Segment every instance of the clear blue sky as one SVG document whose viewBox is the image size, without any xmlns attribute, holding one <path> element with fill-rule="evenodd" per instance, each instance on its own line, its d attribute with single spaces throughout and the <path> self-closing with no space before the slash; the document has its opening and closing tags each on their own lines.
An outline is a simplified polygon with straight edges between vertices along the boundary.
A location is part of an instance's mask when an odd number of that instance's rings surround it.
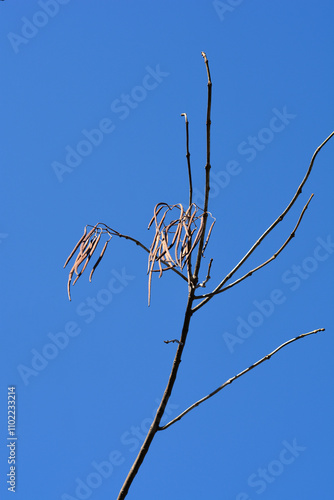
<svg viewBox="0 0 334 500">
<path fill-rule="evenodd" d="M 316 147 L 333 131 L 333 33 L 334 7 L 332 1 L 261 1 L 101 2 L 46 0 L 28 2 L 6 0 L 0 4 L 1 43 L 1 209 L 0 224 L 1 284 L 0 499 L 13 498 L 8 490 L 7 387 L 14 385 L 17 393 L 16 500 L 116 499 L 167 382 L 176 346 L 162 341 L 179 337 L 187 295 L 186 284 L 172 273 L 153 280 L 151 307 L 147 307 L 147 254 L 130 242 L 113 239 L 90 285 L 85 273 L 74 287 L 72 303 L 66 296 L 67 271 L 61 267 L 86 225 L 101 221 L 149 246 L 153 233 L 146 230 L 156 202 L 187 203 L 188 195 L 183 111 L 188 113 L 195 199 L 201 206 L 205 163 L 206 73 L 201 51 L 207 52 L 213 81 L 212 126 L 212 198 L 209 206 L 217 221 L 205 258 L 214 258 L 208 292 L 221 280 L 287 205 L 303 177 Z M 319 154 L 310 178 L 294 208 L 243 268 L 245 272 L 270 257 L 290 234 L 311 192 L 315 195 L 293 240 L 273 263 L 211 302 L 194 316 L 169 411 L 170 418 L 293 336 L 322 327 L 327 331 L 294 343 L 157 436 L 128 495 L 129 500 L 178 500 L 333 499 L 333 371 L 333 250 L 333 140 Z"/>
</svg>

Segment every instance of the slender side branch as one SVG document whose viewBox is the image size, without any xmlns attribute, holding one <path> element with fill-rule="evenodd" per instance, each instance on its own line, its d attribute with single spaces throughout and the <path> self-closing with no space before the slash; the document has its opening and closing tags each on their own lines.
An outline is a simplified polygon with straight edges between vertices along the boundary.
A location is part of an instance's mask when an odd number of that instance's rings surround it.
<svg viewBox="0 0 334 500">
<path fill-rule="evenodd" d="M 235 273 L 244 263 L 250 256 L 268 234 L 275 228 L 278 223 L 282 221 L 285 216 L 289 211 L 292 207 L 301 193 L 302 189 L 306 182 L 311 172 L 316 157 L 322 148 L 330 139 L 334 134 L 334 130 L 323 142 L 316 150 L 313 155 L 308 169 L 304 177 L 295 194 L 285 209 L 282 213 L 261 236 L 253 245 L 250 249 L 234 268 L 230 272 L 220 283 L 213 291 L 213 295 L 207 297 L 194 308 L 193 311 L 194 312 L 198 310 L 214 296 L 215 292 L 219 291 L 227 281 L 229 281 Z"/>
<path fill-rule="evenodd" d="M 233 377 L 228 380 L 223 384 L 215 390 L 192 405 L 178 416 L 162 427 L 159 428 L 159 430 L 165 430 L 173 424 L 178 421 L 182 418 L 193 409 L 201 404 L 205 401 L 212 397 L 234 381 L 247 373 L 254 368 L 258 366 L 265 361 L 268 360 L 281 349 L 294 342 L 305 337 L 325 330 L 324 328 L 320 328 L 310 332 L 302 334 L 282 344 L 269 354 L 265 356 L 255 363 L 249 367 Z"/>
<path fill-rule="evenodd" d="M 288 244 L 295 235 L 296 231 L 300 224 L 304 214 L 310 202 L 314 195 L 312 194 L 304 207 L 295 226 L 293 230 L 282 246 L 270 258 L 241 277 L 232 283 L 216 292 L 209 293 L 194 297 L 195 299 L 199 299 L 213 296 L 223 292 L 231 288 L 250 276 L 254 273 L 268 264 L 276 258 L 283 250 Z"/>
<path fill-rule="evenodd" d="M 192 204 L 192 191 L 193 193 L 192 185 L 192 181 L 191 166 L 190 162 L 189 141 L 189 123 L 186 112 L 180 115 L 185 117 L 186 133 L 186 154 L 188 170 L 189 184 L 189 206 L 193 205 Z"/>
<path fill-rule="evenodd" d="M 210 273 L 213 260 L 211 257 L 208 267 L 207 275 L 205 279 L 205 280 L 198 285 L 200 287 L 205 287 L 207 282 L 211 279 Z M 205 297 L 205 295 L 200 296 L 203 297 Z M 194 299 L 198 297 L 194 296 Z"/>
<path fill-rule="evenodd" d="M 177 339 L 173 339 L 171 340 L 164 340 L 164 343 L 168 344 L 171 343 L 176 343 L 180 344 L 180 341 Z"/>
<path fill-rule="evenodd" d="M 186 112 L 180 115 L 185 117 L 186 133 L 186 154 L 188 170 L 189 186 L 189 207 L 193 206 L 192 205 L 192 196 L 193 192 L 192 183 L 192 179 L 190 159 L 189 142 L 189 123 Z M 191 287 L 192 267 L 192 257 L 190 253 L 187 263 L 187 275 L 189 289 Z M 189 246 L 192 247 L 192 236 L 190 233 L 189 238 Z M 191 210 L 190 212 L 190 218 L 191 216 Z"/>
<path fill-rule="evenodd" d="M 148 253 L 150 254 L 150 249 L 149 249 L 139 241 L 135 239 L 130 236 L 121 234 L 122 233 L 117 233 L 117 237 L 118 236 L 134 242 Z M 187 280 L 186 276 L 181 273 L 183 272 L 178 271 L 175 267 L 171 267 L 169 262 L 161 256 L 161 260 L 163 264 L 164 264 L 170 269 L 181 277 L 186 281 L 188 281 Z M 106 228 L 107 227 L 110 231 L 110 229 L 108 226 L 104 224 Z"/>
<path fill-rule="evenodd" d="M 203 51 L 201 56 L 203 56 L 206 67 L 208 79 L 208 92 L 207 109 L 206 132 L 206 161 L 205 170 L 206 172 L 205 189 L 203 225 L 203 233 L 200 240 L 198 250 L 196 262 L 193 277 L 193 281 L 195 285 L 197 284 L 203 250 L 207 217 L 209 197 L 210 185 L 210 172 L 211 166 L 210 162 L 211 150 L 211 106 L 212 88 L 212 84 L 208 60 L 206 55 Z"/>
<path fill-rule="evenodd" d="M 142 248 L 148 253 L 150 254 L 150 250 L 140 242 L 137 240 L 129 236 L 120 234 L 118 236 L 129 240 L 132 241 Z M 186 281 L 187 281 L 187 278 L 179 271 L 175 268 L 174 267 L 170 267 L 170 269 L 181 277 Z M 161 258 L 162 263 L 166 265 L 166 266 L 170 266 L 169 265 L 168 261 L 163 258 Z"/>
</svg>

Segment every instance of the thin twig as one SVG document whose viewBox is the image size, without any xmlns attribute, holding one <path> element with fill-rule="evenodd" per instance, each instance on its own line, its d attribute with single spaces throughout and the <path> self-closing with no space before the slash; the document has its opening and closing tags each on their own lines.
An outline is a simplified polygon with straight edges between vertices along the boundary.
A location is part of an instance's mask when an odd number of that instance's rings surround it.
<svg viewBox="0 0 334 500">
<path fill-rule="evenodd" d="M 201 283 L 197 285 L 200 287 L 205 287 L 207 282 L 211 279 L 210 273 L 213 260 L 211 257 L 208 267 L 208 269 L 206 279 Z M 194 296 L 194 300 L 196 297 L 197 296 Z M 204 297 L 204 295 L 200 296 L 203 297 Z"/>
<path fill-rule="evenodd" d="M 192 191 L 193 193 L 192 185 L 192 181 L 191 166 L 190 162 L 189 141 L 189 123 L 186 112 L 180 115 L 185 117 L 186 133 L 186 154 L 188 170 L 189 184 L 189 208 L 192 204 Z"/>
<path fill-rule="evenodd" d="M 191 227 L 191 222 L 192 216 L 191 212 L 192 202 L 192 196 L 193 192 L 192 183 L 192 177 L 190 160 L 189 141 L 189 123 L 186 112 L 180 115 L 185 117 L 186 133 L 186 154 L 188 170 L 189 186 L 189 202 L 190 214 L 189 227 Z M 187 272 L 188 286 L 191 287 L 192 285 L 192 269 L 191 252 L 187 261 Z M 192 240 L 191 233 L 187 239 L 187 248 L 191 248 L 192 246 L 191 238 Z"/>
<path fill-rule="evenodd" d="M 221 289 L 215 292 L 212 292 L 207 294 L 203 294 L 199 296 L 195 296 L 194 299 L 202 299 L 207 297 L 211 297 L 218 294 L 223 292 L 231 288 L 250 276 L 254 273 L 268 264 L 276 258 L 283 250 L 295 235 L 297 229 L 300 224 L 304 214 L 310 202 L 314 195 L 312 194 L 304 207 L 295 226 L 293 230 L 282 246 L 267 260 L 258 266 L 251 270 L 241 277 L 232 283 Z"/>
<path fill-rule="evenodd" d="M 164 430 L 166 429 L 179 420 L 193 409 L 201 404 L 205 401 L 212 397 L 223 389 L 228 385 L 265 361 L 269 359 L 280 350 L 289 344 L 295 341 L 305 337 L 325 330 L 324 328 L 320 328 L 310 332 L 302 334 L 282 344 L 269 354 L 265 356 L 255 363 L 249 367 L 233 377 L 228 380 L 211 393 L 194 403 L 178 416 L 162 427 L 159 428 L 159 430 Z"/>
<path fill-rule="evenodd" d="M 294 196 L 293 197 L 290 202 L 282 213 L 261 236 L 253 245 L 243 258 L 239 262 L 230 272 L 219 284 L 213 291 L 213 294 L 221 289 L 226 282 L 230 280 L 235 273 L 244 263 L 250 256 L 263 240 L 274 228 L 278 223 L 282 221 L 285 216 L 289 211 L 296 201 L 299 195 L 301 194 L 303 186 L 304 186 L 310 174 L 316 157 L 322 148 L 329 140 L 334 134 L 334 132 L 332 132 L 315 151 L 312 157 L 310 164 L 306 173 Z M 210 300 L 215 295 L 212 295 L 202 300 L 193 310 L 193 313 L 199 309 Z"/>
</svg>

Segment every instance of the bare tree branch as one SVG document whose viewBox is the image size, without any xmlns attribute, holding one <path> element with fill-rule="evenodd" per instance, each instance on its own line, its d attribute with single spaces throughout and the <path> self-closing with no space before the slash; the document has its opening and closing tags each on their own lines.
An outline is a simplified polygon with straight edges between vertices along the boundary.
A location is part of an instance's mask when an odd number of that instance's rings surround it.
<svg viewBox="0 0 334 500">
<path fill-rule="evenodd" d="M 284 343 L 272 352 L 237 375 L 228 380 L 214 391 L 192 405 L 186 410 L 161 428 L 160 423 L 173 390 L 190 326 L 192 315 L 215 295 L 228 289 L 244 280 L 276 258 L 293 238 L 313 195 L 309 199 L 302 211 L 295 227 L 280 249 L 270 258 L 235 281 L 224 288 L 225 284 L 244 263 L 263 240 L 284 217 L 296 201 L 312 169 L 314 161 L 319 151 L 334 134 L 334 132 L 318 147 L 313 156 L 306 174 L 296 193 L 284 211 L 254 244 L 242 259 L 211 293 L 195 296 L 196 289 L 205 286 L 210 278 L 212 259 L 210 260 L 205 280 L 199 284 L 199 272 L 204 252 L 210 237 L 215 220 L 208 210 L 210 186 L 211 122 L 211 109 L 212 85 L 208 60 L 206 54 L 202 52 L 206 68 L 208 81 L 206 132 L 205 196 L 203 209 L 192 202 L 192 181 L 189 146 L 189 124 L 186 113 L 181 114 L 185 117 L 186 131 L 186 153 L 189 182 L 189 207 L 185 210 L 181 204 L 168 205 L 167 203 L 158 203 L 154 209 L 154 214 L 149 224 L 149 228 L 154 222 L 155 232 L 150 249 L 131 236 L 121 234 L 103 223 L 85 227 L 84 233 L 66 260 L 64 267 L 66 267 L 77 251 L 76 257 L 68 278 L 68 294 L 71 301 L 70 289 L 84 272 L 91 258 L 96 251 L 102 237 L 108 234 L 109 238 L 105 243 L 99 256 L 92 269 L 89 277 L 90 281 L 105 253 L 109 242 L 114 236 L 132 241 L 148 253 L 148 273 L 149 277 L 148 290 L 150 301 L 151 281 L 153 272 L 158 272 L 160 278 L 163 272 L 172 269 L 188 283 L 188 297 L 180 339 L 164 340 L 166 344 L 177 344 L 174 360 L 165 390 L 151 426 L 116 500 L 124 500 L 157 432 L 166 429 L 202 403 L 216 394 L 225 387 L 263 362 L 269 359 L 282 348 L 299 339 L 324 330 L 320 329 L 300 335 Z M 197 254 L 193 274 L 191 268 L 191 254 L 197 246 Z M 168 221 L 173 209 L 179 210 L 178 217 Z M 214 219 L 206 235 L 208 215 Z M 194 299 L 202 299 L 198 305 L 193 308 Z M 187 264 L 187 277 L 181 272 Z M 92 228 L 87 232 L 88 227 Z"/>
<path fill-rule="evenodd" d="M 244 263 L 250 256 L 268 234 L 275 228 L 278 223 L 282 221 L 285 216 L 289 211 L 296 201 L 299 195 L 301 194 L 303 186 L 304 186 L 310 174 L 316 157 L 322 148 L 330 139 L 334 134 L 334 132 L 332 132 L 315 151 L 312 157 L 310 164 L 306 173 L 294 196 L 293 197 L 290 202 L 282 213 L 261 236 L 254 244 L 250 249 L 240 261 L 220 283 L 213 291 L 213 295 L 207 297 L 194 308 L 193 311 L 194 312 L 201 308 L 205 304 L 213 297 L 215 293 L 221 289 L 227 281 L 229 281 L 234 274 Z"/>
<path fill-rule="evenodd" d="M 286 346 L 300 339 L 305 337 L 325 330 L 324 328 L 320 328 L 310 332 L 302 334 L 282 344 L 269 354 L 265 356 L 255 363 L 249 367 L 233 377 L 228 380 L 220 386 L 215 390 L 192 405 L 179 415 L 168 423 L 162 427 L 159 427 L 159 430 L 165 430 L 173 424 L 178 421 L 182 418 L 193 409 L 201 404 L 205 401 L 212 397 L 234 381 L 247 373 L 254 368 L 258 366 L 265 361 L 268 360 L 275 354 Z"/>
<path fill-rule="evenodd" d="M 276 258 L 283 250 L 288 244 L 294 236 L 297 229 L 310 202 L 314 195 L 312 194 L 304 207 L 295 226 L 293 230 L 289 236 L 279 250 L 274 253 L 270 258 L 235 281 L 227 286 L 221 289 L 216 292 L 212 292 L 207 294 L 203 294 L 199 296 L 195 296 L 194 299 L 199 299 L 213 296 L 223 292 L 227 290 L 236 285 L 245 279 L 249 277 L 254 273 L 268 264 Z"/>
</svg>

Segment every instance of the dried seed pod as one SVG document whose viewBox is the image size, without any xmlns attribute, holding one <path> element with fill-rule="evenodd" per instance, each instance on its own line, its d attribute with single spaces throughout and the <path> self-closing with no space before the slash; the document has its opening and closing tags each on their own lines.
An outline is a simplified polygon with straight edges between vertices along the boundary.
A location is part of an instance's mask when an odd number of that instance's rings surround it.
<svg viewBox="0 0 334 500">
<path fill-rule="evenodd" d="M 104 246 L 100 255 L 97 260 L 92 269 L 89 278 L 90 283 L 92 278 L 92 277 L 95 271 L 95 270 L 99 264 L 102 259 L 107 247 L 108 243 L 111 240 L 108 240 L 104 245 Z"/>
<path fill-rule="evenodd" d="M 87 258 L 80 272 L 79 273 L 78 277 L 81 276 L 82 272 L 83 273 L 87 266 L 93 253 L 90 253 L 87 257 Z"/>
<path fill-rule="evenodd" d="M 86 235 L 87 230 L 87 226 L 85 226 L 84 233 L 72 251 L 66 261 L 63 267 L 65 268 L 66 267 L 68 263 L 71 259 L 78 248 L 80 244 L 81 244 L 84 239 Z"/>
<path fill-rule="evenodd" d="M 84 252 L 86 248 L 90 241 L 90 239 L 92 235 L 96 229 L 96 226 L 94 226 L 86 236 L 86 238 L 82 242 L 80 248 L 80 253 Z"/>
<path fill-rule="evenodd" d="M 74 286 L 77 280 L 78 280 L 82 273 L 78 274 L 72 283 L 72 286 Z"/>
<path fill-rule="evenodd" d="M 154 208 L 154 214 L 148 226 L 148 230 L 150 228 L 153 222 L 153 221 L 157 222 L 157 217 L 159 213 L 163 208 L 164 206 L 168 205 L 164 203 L 158 203 Z M 160 205 L 159 209 L 157 211 L 157 207 Z"/>
<path fill-rule="evenodd" d="M 68 296 L 70 301 L 71 301 L 70 286 L 73 274 L 73 270 L 71 270 L 69 274 L 69 276 L 67 286 Z"/>
<path fill-rule="evenodd" d="M 103 232 L 99 232 L 99 234 L 94 239 L 94 241 L 90 252 L 90 256 L 92 256 L 95 251 L 98 244 L 100 240 L 102 233 Z"/>
<path fill-rule="evenodd" d="M 213 227 L 216 221 L 217 220 L 214 220 L 211 225 L 205 242 L 203 247 L 202 254 L 203 256 L 204 254 L 204 252 L 209 241 L 209 237 L 210 238 Z"/>
<path fill-rule="evenodd" d="M 149 273 L 148 284 L 148 306 L 150 306 L 151 290 L 152 273 L 152 272 Z"/>
<path fill-rule="evenodd" d="M 182 271 L 184 268 L 185 264 L 189 262 L 192 253 L 203 237 L 205 222 L 207 215 L 197 205 L 193 203 L 185 211 L 182 204 L 169 205 L 165 203 L 158 203 L 154 209 L 154 214 L 148 226 L 150 228 L 154 221 L 155 231 L 152 243 L 149 251 L 148 266 L 147 273 L 149 277 L 149 295 L 148 300 L 150 305 L 152 277 L 153 272 L 158 272 L 160 278 L 165 270 L 177 267 Z M 170 216 L 173 209 L 180 211 L 177 220 L 170 217 L 171 221 L 166 222 L 167 217 Z M 207 246 L 213 226 L 212 223 L 205 241 L 203 251 Z M 157 264 L 158 269 L 154 269 Z"/>
<path fill-rule="evenodd" d="M 86 252 L 85 254 L 79 254 L 75 263 L 74 264 L 73 269 L 76 275 L 78 275 L 78 268 L 87 257 L 87 256 Z"/>
</svg>

